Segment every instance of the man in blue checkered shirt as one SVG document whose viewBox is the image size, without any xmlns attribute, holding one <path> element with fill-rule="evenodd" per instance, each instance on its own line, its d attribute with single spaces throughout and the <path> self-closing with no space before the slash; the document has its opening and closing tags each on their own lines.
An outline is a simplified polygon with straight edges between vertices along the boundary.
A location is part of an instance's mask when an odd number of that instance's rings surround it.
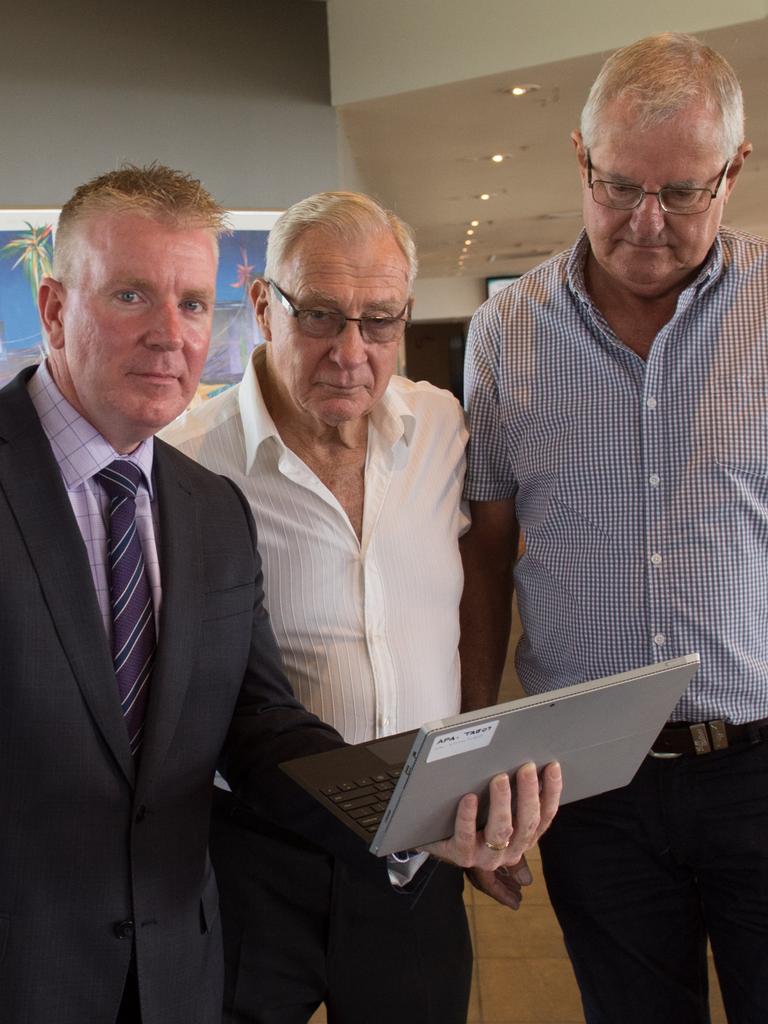
<svg viewBox="0 0 768 1024">
<path fill-rule="evenodd" d="M 472 503 L 473 526 L 464 543 L 466 587 L 461 625 L 466 700 L 476 705 L 493 702 L 504 660 L 514 584 L 523 627 L 515 663 L 524 688 L 531 694 L 698 650 L 702 667 L 630 786 L 565 807 L 541 845 L 546 878 L 580 985 L 588 1024 L 704 1024 L 709 1021 L 706 946 L 710 940 L 730 1023 L 768 1021 L 768 402 L 768 243 L 721 227 L 723 211 L 752 146 L 745 141 L 741 89 L 725 59 L 689 36 L 664 34 L 628 46 L 608 59 L 592 89 L 573 140 L 581 178 L 585 229 L 573 247 L 543 264 L 485 303 L 474 318 L 470 334 L 466 387 L 471 433 L 467 494 Z M 526 553 L 514 563 L 521 530 Z"/>
</svg>

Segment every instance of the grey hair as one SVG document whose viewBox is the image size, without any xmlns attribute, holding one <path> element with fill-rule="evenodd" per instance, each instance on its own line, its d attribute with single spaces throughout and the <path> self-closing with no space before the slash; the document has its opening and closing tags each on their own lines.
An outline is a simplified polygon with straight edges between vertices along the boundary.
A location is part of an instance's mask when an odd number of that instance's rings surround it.
<svg viewBox="0 0 768 1024">
<path fill-rule="evenodd" d="M 270 231 L 267 246 L 265 276 L 274 279 L 304 232 L 316 226 L 342 241 L 358 239 L 368 233 L 391 233 L 406 259 L 408 268 L 408 286 L 410 290 L 416 277 L 418 266 L 415 244 L 411 228 L 393 212 L 386 209 L 371 197 L 361 193 L 339 191 L 316 193 L 294 204 L 280 216 Z"/>
<path fill-rule="evenodd" d="M 744 140 L 744 115 L 742 91 L 732 66 L 721 55 L 691 35 L 679 33 L 663 33 L 642 39 L 613 53 L 604 64 L 593 85 L 581 115 L 581 132 L 585 148 L 594 147 L 601 130 L 601 119 L 607 105 L 619 97 L 628 99 L 637 118 L 639 130 L 645 130 L 664 122 L 692 104 L 703 101 L 708 109 L 719 116 L 720 126 L 718 142 L 723 160 L 733 157 Z"/>
</svg>

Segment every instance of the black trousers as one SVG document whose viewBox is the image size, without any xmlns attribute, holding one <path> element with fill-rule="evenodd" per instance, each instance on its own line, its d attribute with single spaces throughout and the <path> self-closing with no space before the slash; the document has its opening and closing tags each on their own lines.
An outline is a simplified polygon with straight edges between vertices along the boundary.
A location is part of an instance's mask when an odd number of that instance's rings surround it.
<svg viewBox="0 0 768 1024">
<path fill-rule="evenodd" d="M 630 786 L 562 807 L 541 845 L 545 876 L 581 990 L 587 1024 L 709 1024 L 706 942 L 710 940 L 729 1024 L 765 1024 L 768 1020 L 768 741 L 698 756 L 688 755 L 669 760 L 647 758 Z"/>
<path fill-rule="evenodd" d="M 346 866 L 288 836 L 253 831 L 244 820 L 224 814 L 219 800 L 211 828 L 211 854 L 219 885 L 226 967 L 224 1020 L 230 1024 L 304 1024 L 323 1001 L 332 1024 L 465 1024 L 471 982 L 472 950 L 462 898 L 463 874 L 450 866 L 440 864 L 416 897 L 381 890 L 350 874 Z"/>
</svg>

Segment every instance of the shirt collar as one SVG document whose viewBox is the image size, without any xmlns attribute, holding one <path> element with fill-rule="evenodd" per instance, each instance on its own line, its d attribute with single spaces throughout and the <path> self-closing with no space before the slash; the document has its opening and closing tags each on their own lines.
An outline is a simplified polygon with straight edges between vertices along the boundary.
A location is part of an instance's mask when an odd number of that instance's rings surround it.
<svg viewBox="0 0 768 1024">
<path fill-rule="evenodd" d="M 583 228 L 570 253 L 566 268 L 566 275 L 569 288 L 582 303 L 592 305 L 592 301 L 587 291 L 584 278 L 584 271 L 590 246 L 586 232 Z M 723 244 L 719 232 L 695 280 L 684 290 L 694 289 L 701 293 L 715 283 L 721 276 L 724 270 Z"/>
<path fill-rule="evenodd" d="M 269 438 L 274 438 L 280 446 L 284 446 L 263 397 L 258 377 L 258 369 L 264 365 L 266 357 L 266 345 L 261 345 L 254 350 L 249 361 L 239 387 L 238 399 L 245 444 L 245 473 L 250 472 L 261 444 Z M 392 447 L 402 438 L 407 446 L 412 439 L 415 427 L 415 418 L 413 412 L 395 390 L 390 382 L 384 394 L 370 413 L 369 422 L 385 443 Z"/>
<path fill-rule="evenodd" d="M 125 459 L 137 465 L 142 472 L 149 495 L 153 498 L 152 474 L 154 447 L 152 437 L 145 440 L 132 452 L 126 455 L 119 454 L 89 422 L 77 412 L 59 390 L 45 362 L 42 362 L 28 384 L 28 393 L 36 411 L 68 490 L 75 490 L 116 459 Z"/>
<path fill-rule="evenodd" d="M 268 438 L 273 437 L 282 445 L 277 429 L 264 401 L 256 370 L 264 364 L 266 356 L 265 345 L 259 345 L 252 353 L 239 386 L 238 400 L 245 445 L 245 474 L 250 472 L 261 444 Z"/>
<path fill-rule="evenodd" d="M 388 386 L 381 398 L 371 411 L 370 418 L 373 427 L 390 447 L 394 447 L 396 443 L 402 439 L 406 445 L 410 445 L 415 429 L 415 416 L 413 410 L 409 407 L 390 381 Z"/>
</svg>

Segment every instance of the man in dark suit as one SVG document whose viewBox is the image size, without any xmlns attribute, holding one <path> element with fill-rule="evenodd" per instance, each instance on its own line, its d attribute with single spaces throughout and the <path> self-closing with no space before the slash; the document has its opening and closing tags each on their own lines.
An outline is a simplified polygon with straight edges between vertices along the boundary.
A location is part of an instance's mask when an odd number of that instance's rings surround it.
<svg viewBox="0 0 768 1024">
<path fill-rule="evenodd" d="M 276 765 L 291 756 L 340 744 L 338 735 L 303 709 L 290 693 L 262 601 L 261 569 L 252 517 L 238 490 L 152 437 L 190 402 L 205 358 L 212 324 L 220 209 L 197 182 L 165 167 L 114 171 L 79 188 L 61 212 L 53 275 L 40 285 L 39 306 L 50 349 L 46 362 L 23 372 L 0 393 L 0 994 L 3 1024 L 112 1024 L 209 1024 L 220 1019 L 222 973 L 217 891 L 206 851 L 213 769 L 218 760 L 233 787 L 261 813 L 350 858 L 370 885 L 388 886 L 385 867 L 284 778 Z M 435 851 L 461 863 L 511 864 L 554 811 L 556 788 L 544 792 L 541 812 L 534 778 L 518 781 L 518 822 L 513 836 L 508 784 L 500 778 L 485 836 L 474 831 L 475 801 L 467 798 L 459 806 L 456 836 Z"/>
</svg>

